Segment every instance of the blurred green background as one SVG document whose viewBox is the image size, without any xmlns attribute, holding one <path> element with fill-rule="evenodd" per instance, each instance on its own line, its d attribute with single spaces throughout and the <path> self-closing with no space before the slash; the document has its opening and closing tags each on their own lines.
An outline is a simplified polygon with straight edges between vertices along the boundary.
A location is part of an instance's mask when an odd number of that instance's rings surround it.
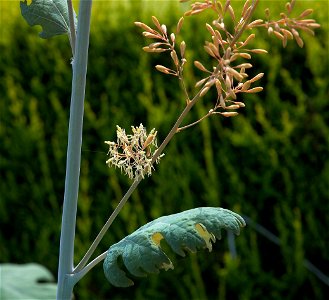
<svg viewBox="0 0 329 300">
<path fill-rule="evenodd" d="M 114 288 L 105 280 L 101 263 L 78 283 L 74 291 L 77 299 L 324 299 L 329 292 L 328 286 L 304 266 L 307 259 L 329 276 L 329 208 L 329 172 L 328 153 L 329 139 L 328 50 L 328 1 L 297 1 L 296 12 L 314 7 L 313 17 L 322 25 L 314 37 L 303 35 L 305 45 L 302 50 L 292 41 L 284 50 L 280 42 L 262 31 L 258 32 L 253 47 L 268 49 L 269 55 L 253 56 L 253 74 L 264 72 L 262 93 L 245 97 L 246 107 L 233 119 L 211 118 L 177 135 L 165 150 L 165 155 L 152 177 L 144 180 L 116 220 L 96 253 L 101 254 L 113 243 L 154 218 L 199 206 L 219 206 L 233 210 L 262 225 L 279 238 L 280 245 L 275 244 L 259 233 L 253 223 L 246 227 L 235 241 L 236 256 L 229 247 L 227 234 L 215 244 L 213 252 L 204 251 L 181 258 L 169 252 L 176 269 L 136 280 L 134 287 L 127 289 Z M 19 1 L 0 1 L 0 225 L 0 262 L 24 263 L 39 262 L 57 274 L 58 251 L 65 172 L 67 136 L 71 81 L 71 52 L 67 37 L 62 36 L 46 40 L 38 38 L 39 27 L 30 28 L 20 15 Z M 164 55 L 151 55 L 140 50 L 148 42 L 133 24 L 136 20 L 151 24 L 151 15 L 155 15 L 172 30 L 188 4 L 180 4 L 176 1 L 94 1 L 84 120 L 81 174 L 76 239 L 76 263 L 81 258 L 131 182 L 117 171 L 105 165 L 107 148 L 103 141 L 115 139 L 116 123 L 127 129 L 142 122 L 148 129 L 157 128 L 159 141 L 163 139 L 184 107 L 184 98 L 175 79 L 155 72 L 154 64 L 167 64 L 171 61 Z M 203 50 L 203 41 L 209 37 L 204 27 L 207 15 L 186 19 L 179 39 L 186 40 L 188 61 L 209 59 Z M 199 118 L 211 108 L 211 93 L 190 112 L 187 122 Z M 284 1 L 264 1 L 256 17 L 263 17 L 264 8 L 269 5 L 276 14 L 284 10 Z M 189 66 L 186 73 L 189 85 L 201 78 L 202 74 Z M 233 7 L 240 11 L 243 2 L 233 0 Z"/>
</svg>

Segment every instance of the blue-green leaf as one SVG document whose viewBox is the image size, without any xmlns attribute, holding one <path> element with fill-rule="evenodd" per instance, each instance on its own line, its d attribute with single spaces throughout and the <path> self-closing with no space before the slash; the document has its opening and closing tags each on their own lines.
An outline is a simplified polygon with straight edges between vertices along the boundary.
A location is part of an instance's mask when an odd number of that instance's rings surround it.
<svg viewBox="0 0 329 300">
<path fill-rule="evenodd" d="M 68 11 L 67 0 L 32 0 L 32 4 L 28 5 L 26 0 L 20 2 L 21 13 L 22 15 L 30 26 L 38 25 L 42 26 L 43 30 L 40 34 L 40 38 L 49 38 L 53 36 L 62 34 L 69 33 L 69 16 Z M 76 23 L 76 16 L 75 21 Z"/>
<path fill-rule="evenodd" d="M 5 263 L 0 265 L 0 295 L 2 300 L 11 300 L 34 299 L 32 300 L 56 299 L 56 284 L 54 283 L 54 279 L 51 273 L 43 266 L 35 263 L 31 263 L 22 265 Z"/>
<path fill-rule="evenodd" d="M 109 248 L 103 265 L 105 275 L 109 282 L 115 286 L 122 287 L 127 287 L 133 285 L 133 281 L 127 277 L 125 272 L 121 270 L 118 264 L 118 259 L 121 255 L 124 264 L 129 272 L 135 276 L 143 277 L 148 273 L 159 273 L 159 269 L 173 269 L 173 264 L 166 254 L 162 251 L 160 243 L 164 238 L 174 252 L 185 257 L 185 251 L 195 252 L 201 248 L 207 248 L 210 252 L 212 249 L 212 242 L 221 238 L 221 229 L 231 230 L 238 235 L 241 227 L 245 226 L 245 222 L 241 216 L 229 210 L 221 208 L 205 207 L 201 207 L 170 215 L 161 217 L 144 225 L 137 230 Z"/>
</svg>

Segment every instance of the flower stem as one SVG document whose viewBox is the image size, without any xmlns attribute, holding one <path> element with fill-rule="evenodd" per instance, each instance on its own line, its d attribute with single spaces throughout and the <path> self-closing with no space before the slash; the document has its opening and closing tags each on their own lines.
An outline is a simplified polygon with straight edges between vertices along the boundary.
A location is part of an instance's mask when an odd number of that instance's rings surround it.
<svg viewBox="0 0 329 300">
<path fill-rule="evenodd" d="M 136 179 L 135 180 L 119 203 L 118 205 L 110 216 L 106 223 L 104 225 L 83 258 L 74 270 L 73 273 L 75 273 L 81 271 L 85 266 L 98 245 L 110 226 L 127 201 L 142 179 L 142 177 L 141 176 Z"/>
<path fill-rule="evenodd" d="M 89 42 L 90 23 L 92 0 L 84 0 L 80 1 L 76 51 L 73 63 L 73 73 L 70 115 L 68 140 L 65 186 L 61 234 L 60 242 L 59 265 L 58 276 L 57 299 L 63 300 L 67 300 L 71 299 L 74 283 L 73 283 L 71 274 L 73 270 L 74 246 L 78 192 L 79 184 L 81 153 L 82 135 L 84 104 Z"/>
</svg>

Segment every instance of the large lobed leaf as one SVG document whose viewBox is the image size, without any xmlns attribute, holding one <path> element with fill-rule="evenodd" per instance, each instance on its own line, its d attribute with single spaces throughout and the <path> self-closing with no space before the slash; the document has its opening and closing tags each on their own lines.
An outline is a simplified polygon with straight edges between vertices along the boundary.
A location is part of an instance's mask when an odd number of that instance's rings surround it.
<svg viewBox="0 0 329 300">
<path fill-rule="evenodd" d="M 121 255 L 124 264 L 129 272 L 135 276 L 141 277 L 146 276 L 146 273 L 159 273 L 159 269 L 174 269 L 173 264 L 166 254 L 162 250 L 160 244 L 161 240 L 165 239 L 174 252 L 185 257 L 185 251 L 195 252 L 201 248 L 207 248 L 210 252 L 212 249 L 212 242 L 221 238 L 221 229 L 232 230 L 237 236 L 240 232 L 240 227 L 245 226 L 245 222 L 241 216 L 227 209 L 210 207 L 201 207 L 179 213 L 161 217 L 150 222 L 141 227 L 137 230 L 109 248 L 103 267 L 105 275 L 109 282 L 115 286 L 122 287 L 127 287 L 134 284 L 132 280 L 127 277 L 125 272 L 121 270 L 118 264 L 118 259 Z"/>
<path fill-rule="evenodd" d="M 34 300 L 55 299 L 57 286 L 50 271 L 43 266 L 35 263 L 31 263 L 22 265 L 8 263 L 4 264 L 0 264 L 0 299 L 5 300 L 25 300 L 32 299 Z"/>
<path fill-rule="evenodd" d="M 69 26 L 69 16 L 68 11 L 67 0 L 32 0 L 32 4 L 28 5 L 26 0 L 20 2 L 20 6 L 22 15 L 30 26 L 38 25 L 42 26 L 43 30 L 40 34 L 40 37 L 45 39 L 57 35 L 68 33 L 70 29 Z M 76 17 L 75 22 L 76 24 Z"/>
</svg>

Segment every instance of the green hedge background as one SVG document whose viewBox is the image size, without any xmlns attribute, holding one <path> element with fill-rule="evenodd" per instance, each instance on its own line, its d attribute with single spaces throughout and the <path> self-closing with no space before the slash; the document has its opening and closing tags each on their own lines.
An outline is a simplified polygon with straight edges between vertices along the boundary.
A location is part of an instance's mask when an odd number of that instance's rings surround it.
<svg viewBox="0 0 329 300">
<path fill-rule="evenodd" d="M 177 135 L 165 150 L 166 155 L 152 177 L 144 180 L 123 210 L 100 245 L 98 254 L 143 224 L 157 217 L 200 206 L 221 206 L 247 216 L 279 237 L 281 245 L 276 245 L 257 232 L 252 224 L 246 227 L 235 241 L 236 257 L 229 250 L 227 234 L 215 244 L 213 252 L 201 251 L 181 259 L 168 251 L 176 269 L 135 280 L 135 286 L 128 289 L 116 289 L 106 281 L 100 264 L 78 283 L 74 291 L 77 299 L 325 299 L 329 288 L 303 265 L 306 258 L 328 275 L 329 177 L 328 149 L 329 138 L 328 47 L 328 6 L 326 1 L 297 1 L 296 12 L 310 7 L 315 9 L 313 16 L 322 26 L 313 37 L 304 35 L 305 47 L 300 50 L 293 41 L 283 50 L 279 41 L 260 31 L 254 45 L 269 50 L 269 55 L 254 56 L 254 73 L 265 72 L 262 93 L 245 98 L 247 107 L 234 119 L 211 118 L 192 128 Z M 38 39 L 39 28 L 30 28 L 19 14 L 19 1 L 0 1 L 0 60 L 0 262 L 24 263 L 39 262 L 57 274 L 59 239 L 65 172 L 67 135 L 71 81 L 71 54 L 67 37 L 63 36 L 47 40 Z M 150 24 L 150 15 L 155 15 L 172 30 L 188 4 L 183 5 L 175 1 L 94 1 L 85 109 L 80 189 L 76 238 L 76 263 L 81 258 L 131 182 L 118 172 L 105 166 L 107 148 L 103 141 L 115 139 L 115 124 L 125 128 L 142 123 L 149 129 L 157 127 L 159 140 L 163 139 L 184 106 L 184 98 L 175 79 L 155 72 L 154 64 L 170 62 L 162 55 L 150 55 L 140 50 L 147 42 L 132 23 L 137 20 Z M 195 59 L 205 61 L 207 57 L 203 50 L 203 41 L 209 37 L 204 27 L 207 15 L 185 19 L 182 34 L 187 45 L 187 58 L 190 63 Z M 199 118 L 211 108 L 211 94 L 190 112 L 189 121 Z M 268 5 L 277 13 L 285 7 L 282 1 L 265 1 L 257 17 L 263 17 L 263 8 Z M 185 74 L 190 84 L 203 75 L 191 67 Z M 233 1 L 233 7 L 240 11 L 242 2 Z"/>
</svg>

